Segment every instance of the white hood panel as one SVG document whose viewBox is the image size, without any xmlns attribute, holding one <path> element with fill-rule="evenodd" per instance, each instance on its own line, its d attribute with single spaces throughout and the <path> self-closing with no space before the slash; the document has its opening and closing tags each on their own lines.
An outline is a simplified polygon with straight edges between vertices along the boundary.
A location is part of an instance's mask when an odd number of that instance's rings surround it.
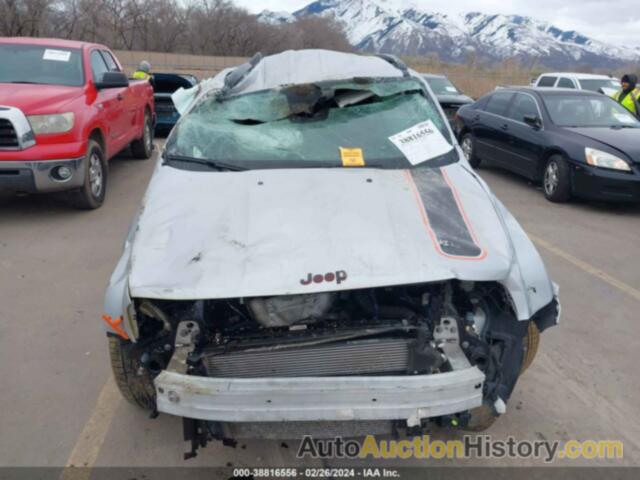
<svg viewBox="0 0 640 480">
<path fill-rule="evenodd" d="M 454 278 L 466 280 L 507 280 L 514 257 L 510 241 L 491 201 L 479 182 L 458 163 L 444 169 L 447 179 L 457 192 L 468 227 L 482 251 L 481 258 L 451 257 L 442 251 L 425 215 L 415 184 L 407 171 L 367 169 L 301 169 L 234 172 L 191 172 L 159 165 L 147 193 L 133 242 L 129 280 L 130 293 L 133 297 L 174 299 L 229 298 L 307 293 L 436 281 Z M 322 282 L 305 284 L 309 274 Z M 426 210 L 440 206 L 426 205 Z"/>
</svg>

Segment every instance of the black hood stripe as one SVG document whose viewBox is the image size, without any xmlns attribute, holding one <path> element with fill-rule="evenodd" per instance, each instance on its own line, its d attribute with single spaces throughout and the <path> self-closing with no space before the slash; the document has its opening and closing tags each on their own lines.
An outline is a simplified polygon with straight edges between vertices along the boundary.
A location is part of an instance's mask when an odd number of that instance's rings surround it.
<svg viewBox="0 0 640 480">
<path fill-rule="evenodd" d="M 429 234 L 439 253 L 448 257 L 463 259 L 483 260 L 486 256 L 486 251 L 479 246 L 465 213 L 460 200 L 444 169 L 423 168 L 407 171 L 407 176 L 415 191 L 424 222 Z"/>
</svg>

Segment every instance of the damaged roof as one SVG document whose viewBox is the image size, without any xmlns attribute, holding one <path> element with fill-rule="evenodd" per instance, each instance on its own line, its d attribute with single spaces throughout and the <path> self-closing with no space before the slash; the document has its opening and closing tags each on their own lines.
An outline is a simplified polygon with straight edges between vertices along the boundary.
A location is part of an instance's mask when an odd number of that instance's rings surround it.
<svg viewBox="0 0 640 480">
<path fill-rule="evenodd" d="M 376 56 L 368 56 L 318 49 L 291 50 L 262 58 L 254 67 L 238 84 L 233 87 L 230 93 L 236 95 L 291 85 L 358 78 L 385 78 L 402 77 L 404 72 L 384 59 Z M 194 104 L 195 100 L 211 92 L 222 88 L 226 77 L 238 67 L 234 67 L 223 70 L 215 76 L 202 82 L 195 87 L 186 90 L 182 88 L 175 92 L 172 99 L 178 111 L 183 115 Z"/>
<path fill-rule="evenodd" d="M 327 81 L 349 79 L 357 77 L 402 77 L 402 71 L 392 65 L 382 58 L 374 56 L 365 56 L 318 49 L 297 51 L 291 50 L 263 58 L 254 68 L 238 85 L 233 88 L 233 95 L 274 88 L 285 85 L 303 84 Z"/>
</svg>

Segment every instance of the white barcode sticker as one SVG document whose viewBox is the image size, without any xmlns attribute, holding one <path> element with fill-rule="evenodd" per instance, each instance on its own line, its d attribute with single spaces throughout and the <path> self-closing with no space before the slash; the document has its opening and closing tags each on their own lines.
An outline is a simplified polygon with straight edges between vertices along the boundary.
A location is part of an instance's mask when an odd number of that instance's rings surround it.
<svg viewBox="0 0 640 480">
<path fill-rule="evenodd" d="M 72 52 L 68 51 L 49 49 L 45 49 L 43 56 L 43 60 L 55 61 L 64 62 L 68 62 L 70 59 L 71 53 Z"/>
<path fill-rule="evenodd" d="M 431 120 L 429 120 L 415 125 L 388 138 L 404 155 L 411 164 L 415 165 L 445 154 L 452 150 L 453 146 L 447 141 L 440 131 Z"/>
</svg>

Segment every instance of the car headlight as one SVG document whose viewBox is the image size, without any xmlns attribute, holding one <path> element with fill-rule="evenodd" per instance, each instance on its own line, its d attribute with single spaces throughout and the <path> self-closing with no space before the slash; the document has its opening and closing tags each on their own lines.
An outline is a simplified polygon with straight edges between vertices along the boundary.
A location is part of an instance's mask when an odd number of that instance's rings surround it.
<svg viewBox="0 0 640 480">
<path fill-rule="evenodd" d="M 63 114 L 37 115 L 27 116 L 28 120 L 35 134 L 43 134 L 64 133 L 69 131 L 73 128 L 74 122 L 74 113 L 65 113 Z"/>
<path fill-rule="evenodd" d="M 629 164 L 624 160 L 612 154 L 595 149 L 589 148 L 585 148 L 585 155 L 587 163 L 592 166 L 624 171 L 631 171 Z"/>
</svg>

